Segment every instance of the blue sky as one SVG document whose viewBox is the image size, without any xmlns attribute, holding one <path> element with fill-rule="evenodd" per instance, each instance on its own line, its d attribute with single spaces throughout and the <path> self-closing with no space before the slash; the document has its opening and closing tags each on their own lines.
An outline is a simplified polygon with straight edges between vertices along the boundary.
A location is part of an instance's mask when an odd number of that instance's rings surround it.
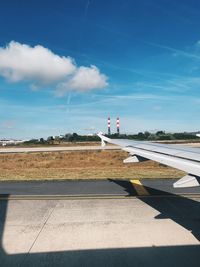
<svg viewBox="0 0 200 267">
<path fill-rule="evenodd" d="M 115 132 L 116 117 L 120 116 L 121 132 L 132 133 L 145 130 L 152 131 L 158 130 L 175 131 L 194 131 L 200 129 L 200 18 L 200 1 L 192 0 L 100 0 L 16 1 L 4 1 L 0 2 L 0 111 L 0 138 L 7 137 L 23 138 L 44 137 L 72 132 L 84 134 L 88 133 L 92 127 L 92 131 L 107 131 L 107 117 L 111 116 L 111 131 Z"/>
</svg>

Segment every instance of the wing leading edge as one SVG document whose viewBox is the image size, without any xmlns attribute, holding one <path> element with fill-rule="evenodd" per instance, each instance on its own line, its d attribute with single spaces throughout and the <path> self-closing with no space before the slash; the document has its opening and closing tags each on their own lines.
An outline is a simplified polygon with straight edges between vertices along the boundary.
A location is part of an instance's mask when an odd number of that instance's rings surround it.
<svg viewBox="0 0 200 267">
<path fill-rule="evenodd" d="M 172 185 L 175 187 L 183 187 L 200 186 L 200 149 L 196 148 L 190 148 L 182 146 L 172 145 L 159 144 L 150 142 L 142 141 L 135 141 L 124 139 L 111 139 L 99 133 L 98 135 L 101 139 L 103 145 L 105 145 L 107 142 L 113 144 L 120 146 L 122 150 L 126 151 L 130 153 L 130 157 L 124 160 L 124 163 L 138 162 L 146 160 L 152 160 L 169 166 L 175 168 L 182 170 L 188 174 Z"/>
</svg>

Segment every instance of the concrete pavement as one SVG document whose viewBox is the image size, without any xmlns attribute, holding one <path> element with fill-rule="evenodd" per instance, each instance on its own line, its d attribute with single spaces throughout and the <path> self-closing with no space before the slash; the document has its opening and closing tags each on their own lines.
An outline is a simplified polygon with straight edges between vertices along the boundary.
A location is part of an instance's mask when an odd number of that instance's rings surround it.
<svg viewBox="0 0 200 267">
<path fill-rule="evenodd" d="M 197 191 L 192 197 L 191 191 L 188 197 L 167 192 L 173 181 L 166 180 L 118 181 L 108 181 L 51 182 L 0 183 L 0 195 L 5 195 L 0 200 L 0 265 L 5 266 L 49 266 L 87 267 L 92 266 L 124 267 L 153 266 L 158 267 L 179 266 L 183 267 L 190 266 L 199 266 L 200 243 L 200 195 Z M 148 191 L 148 195 L 141 195 L 137 187 L 141 182 L 141 187 Z M 48 199 L 39 199 L 50 193 L 54 194 Z M 13 199 L 9 197 L 19 196 L 19 198 Z M 23 194 L 28 191 L 27 197 Z M 33 199 L 29 199 L 32 195 Z"/>
<path fill-rule="evenodd" d="M 200 241 L 199 228 L 200 204 L 198 199 L 191 199 L 181 202 L 183 200 L 178 199 L 177 203 L 171 198 L 154 198 L 148 197 L 154 202 L 146 203 L 144 200 L 135 198 L 119 199 L 52 200 L 10 200 L 7 204 L 5 200 L 0 200 L 1 226 L 1 236 L 0 259 L 2 266 L 95 266 L 101 267 L 104 266 L 165 266 L 199 266 Z"/>
</svg>

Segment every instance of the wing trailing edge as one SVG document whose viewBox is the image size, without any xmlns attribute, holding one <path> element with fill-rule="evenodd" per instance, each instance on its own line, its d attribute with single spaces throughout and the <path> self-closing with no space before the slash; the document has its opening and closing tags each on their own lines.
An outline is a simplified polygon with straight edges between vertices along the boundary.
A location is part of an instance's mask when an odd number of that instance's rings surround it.
<svg viewBox="0 0 200 267">
<path fill-rule="evenodd" d="M 191 187 L 200 185 L 200 149 L 194 149 L 172 145 L 158 144 L 150 142 L 140 141 L 135 141 L 123 139 L 111 139 L 105 136 L 101 133 L 98 134 L 104 144 L 107 142 L 120 146 L 122 150 L 129 152 L 131 156 L 124 160 L 124 163 L 133 163 L 142 161 L 142 159 L 146 159 L 153 160 L 171 167 L 182 170 L 188 174 L 176 182 L 173 186 L 177 188 L 184 187 Z"/>
</svg>

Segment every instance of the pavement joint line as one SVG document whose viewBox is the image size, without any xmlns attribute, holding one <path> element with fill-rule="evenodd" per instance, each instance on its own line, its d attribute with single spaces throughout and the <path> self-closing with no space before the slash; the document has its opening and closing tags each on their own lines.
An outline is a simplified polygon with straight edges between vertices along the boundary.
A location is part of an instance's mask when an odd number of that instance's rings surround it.
<svg viewBox="0 0 200 267">
<path fill-rule="evenodd" d="M 132 179 L 134 180 L 130 180 L 131 183 L 134 188 L 139 196 L 145 196 L 149 195 L 149 193 L 142 184 L 140 180 L 136 179 Z"/>
<path fill-rule="evenodd" d="M 56 204 L 52 209 L 50 213 L 47 217 L 44 223 L 41 227 L 41 228 L 38 233 L 34 240 L 29 249 L 23 258 L 20 264 L 21 265 L 25 260 L 28 255 L 37 241 L 40 235 L 47 223 L 52 214 L 56 208 L 58 204 L 57 202 Z"/>
</svg>

